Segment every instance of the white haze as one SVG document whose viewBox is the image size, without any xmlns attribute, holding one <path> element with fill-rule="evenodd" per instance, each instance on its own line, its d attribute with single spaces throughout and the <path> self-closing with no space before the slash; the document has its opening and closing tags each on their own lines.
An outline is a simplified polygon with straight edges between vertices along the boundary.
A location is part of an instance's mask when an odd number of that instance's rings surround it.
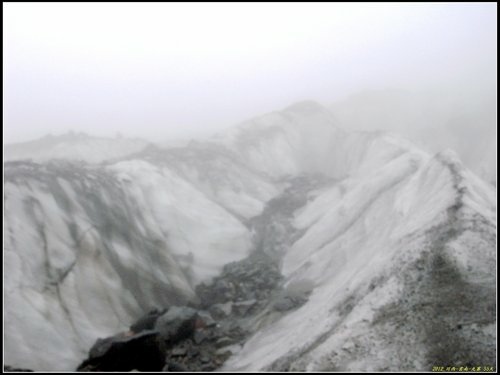
<svg viewBox="0 0 500 375">
<path fill-rule="evenodd" d="M 71 130 L 104 136 L 124 135 L 145 137 L 154 140 L 210 133 L 258 114 L 285 107 L 294 101 L 313 99 L 326 104 L 362 90 L 391 88 L 408 89 L 445 88 L 476 97 L 494 93 L 496 88 L 496 4 L 491 4 L 254 4 L 207 4 L 109 3 L 105 4 L 7 3 L 4 7 L 4 143 L 18 142 L 40 137 L 49 132 L 56 134 Z"/>
</svg>

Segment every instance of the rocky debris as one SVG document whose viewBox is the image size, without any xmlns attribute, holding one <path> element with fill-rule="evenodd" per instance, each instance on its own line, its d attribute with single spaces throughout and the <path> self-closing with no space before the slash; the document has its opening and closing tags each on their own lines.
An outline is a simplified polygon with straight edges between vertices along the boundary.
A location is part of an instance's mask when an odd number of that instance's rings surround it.
<svg viewBox="0 0 500 375">
<path fill-rule="evenodd" d="M 162 369 L 163 372 L 188 372 L 189 370 L 183 365 L 175 362 L 171 362 L 166 364 L 165 365 Z"/>
<path fill-rule="evenodd" d="M 196 323 L 198 316 L 196 310 L 189 307 L 181 307 L 175 306 L 170 308 L 167 312 L 158 318 L 155 325 L 155 329 L 159 334 L 160 340 L 165 341 L 166 345 L 171 345 L 188 338 L 192 336 L 194 332 Z"/>
<path fill-rule="evenodd" d="M 271 298 L 281 289 L 281 276 L 276 265 L 264 254 L 252 254 L 249 258 L 227 265 L 221 275 L 210 284 L 199 286 L 200 296 L 211 295 L 216 303 L 210 303 L 209 298 L 200 298 L 202 302 L 197 306 L 173 306 L 163 311 L 153 310 L 142 317 L 130 326 L 130 330 L 104 339 L 98 339 L 89 352 L 89 358 L 78 367 L 78 371 L 168 371 L 172 372 L 191 371 L 213 371 L 220 367 L 231 354 L 235 347 L 240 348 L 248 336 L 252 333 L 248 322 L 270 305 Z"/>
<path fill-rule="evenodd" d="M 193 337 L 193 341 L 198 345 L 202 343 L 203 341 L 208 339 L 210 337 L 202 330 L 198 330 L 194 333 Z"/>
<path fill-rule="evenodd" d="M 256 305 L 258 301 L 256 299 L 252 299 L 250 300 L 239 302 L 237 302 L 233 304 L 233 310 L 236 314 L 241 315 L 248 315 L 252 308 Z"/>
<path fill-rule="evenodd" d="M 212 327 L 216 325 L 216 321 L 213 318 L 210 312 L 201 310 L 197 312 L 198 317 L 202 320 L 201 321 L 205 327 Z"/>
<path fill-rule="evenodd" d="M 261 214 L 249 220 L 249 226 L 256 232 L 255 243 L 256 249 L 272 258 L 277 264 L 290 245 L 297 239 L 300 234 L 293 225 L 294 212 L 301 207 L 305 205 L 310 197 L 310 193 L 316 189 L 320 188 L 333 182 L 332 180 L 319 175 L 308 175 L 285 179 L 283 182 L 287 184 L 287 187 L 282 194 L 269 201 Z"/>
<path fill-rule="evenodd" d="M 180 365 L 188 371 L 212 371 L 218 368 L 227 358 L 230 353 L 216 353 L 217 348 L 214 342 L 216 338 L 210 335 L 207 335 L 207 339 L 203 342 L 198 344 L 192 339 L 186 340 L 174 348 L 166 351 L 165 361 L 170 372 L 173 371 L 168 365 Z"/>
<path fill-rule="evenodd" d="M 226 302 L 228 303 L 220 304 L 220 303 L 212 305 L 209 310 L 212 316 L 217 319 L 222 319 L 228 316 L 232 313 L 232 307 L 233 303 L 231 302 Z"/>
<path fill-rule="evenodd" d="M 213 280 L 212 285 L 200 284 L 196 289 L 197 294 L 201 300 L 201 306 L 208 309 L 211 308 L 215 309 L 222 308 L 222 311 L 215 312 L 215 315 L 220 315 L 219 312 L 228 316 L 228 305 L 220 306 L 229 302 L 239 302 L 251 300 L 265 301 L 275 289 L 279 287 L 282 277 L 277 264 L 271 257 L 259 251 L 253 253 L 248 257 L 240 261 L 231 263 L 224 266 L 222 273 Z"/>
<path fill-rule="evenodd" d="M 156 319 L 154 330 L 144 330 L 138 333 L 131 331 L 124 332 L 104 339 L 98 339 L 89 352 L 89 357 L 78 367 L 78 371 L 169 371 L 173 372 L 190 371 L 212 371 L 220 367 L 230 354 L 230 352 L 217 352 L 217 349 L 242 340 L 247 333 L 241 329 L 235 321 L 230 324 L 218 324 L 209 312 L 184 306 L 173 306 Z"/>
<path fill-rule="evenodd" d="M 219 368 L 232 353 L 239 351 L 247 338 L 255 331 L 256 323 L 266 313 L 272 312 L 279 315 L 300 306 L 306 302 L 313 285 L 307 281 L 300 281 L 283 288 L 283 278 L 279 269 L 279 257 L 276 257 L 287 244 L 287 240 L 294 233 L 288 217 L 306 198 L 308 184 L 301 179 L 293 181 L 282 197 L 277 198 L 271 201 L 258 220 L 249 223 L 255 230 L 255 250 L 245 259 L 225 265 L 220 275 L 216 277 L 208 284 L 200 284 L 195 288 L 200 302 L 184 306 L 172 306 L 167 309 L 151 311 L 132 324 L 129 331 L 104 339 L 99 339 L 90 350 L 89 357 L 78 369 L 85 371 L 167 371 L 172 372 L 195 371 L 213 371 Z M 144 347 L 138 348 L 134 346 L 142 342 Z M 133 347 L 137 352 L 132 354 Z"/>
</svg>

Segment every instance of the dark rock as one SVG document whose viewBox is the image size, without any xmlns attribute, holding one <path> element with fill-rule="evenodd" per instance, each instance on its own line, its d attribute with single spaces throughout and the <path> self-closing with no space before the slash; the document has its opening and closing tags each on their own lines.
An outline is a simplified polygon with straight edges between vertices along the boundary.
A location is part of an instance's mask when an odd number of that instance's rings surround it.
<svg viewBox="0 0 500 375">
<path fill-rule="evenodd" d="M 127 338 L 127 332 L 123 332 L 116 335 L 106 338 L 98 338 L 94 344 L 91 348 L 89 352 L 89 359 L 97 358 L 102 356 L 106 354 L 114 343 L 123 340 Z"/>
<path fill-rule="evenodd" d="M 158 345 L 158 332 L 154 331 L 143 331 L 142 333 L 129 337 L 117 335 L 109 339 L 100 340 L 100 344 L 94 344 L 93 357 L 90 357 L 77 368 L 78 371 L 129 371 L 133 370 L 144 371 L 158 371 L 164 366 L 164 355 Z"/>
</svg>

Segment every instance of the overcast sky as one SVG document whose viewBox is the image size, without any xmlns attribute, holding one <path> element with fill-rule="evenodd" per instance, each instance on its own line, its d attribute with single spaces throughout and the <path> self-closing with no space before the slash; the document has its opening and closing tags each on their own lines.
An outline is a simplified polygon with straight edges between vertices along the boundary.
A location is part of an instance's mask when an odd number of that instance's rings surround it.
<svg viewBox="0 0 500 375">
<path fill-rule="evenodd" d="M 210 132 L 239 122 L 249 117 L 285 107 L 295 101 L 311 99 L 327 103 L 364 89 L 396 88 L 415 89 L 443 86 L 496 88 L 497 18 L 496 4 L 353 4 L 315 3 L 267 4 L 69 3 L 57 4 L 4 3 L 4 142 L 9 143 L 32 139 L 49 133 L 58 134 L 68 130 L 83 131 L 96 135 L 113 136 L 118 133 L 157 140 Z"/>
</svg>

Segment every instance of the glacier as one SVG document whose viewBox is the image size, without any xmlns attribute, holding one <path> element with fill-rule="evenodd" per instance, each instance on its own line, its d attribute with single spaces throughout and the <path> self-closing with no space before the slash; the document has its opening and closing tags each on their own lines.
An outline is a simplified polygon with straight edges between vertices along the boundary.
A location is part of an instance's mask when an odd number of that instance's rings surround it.
<svg viewBox="0 0 500 375">
<path fill-rule="evenodd" d="M 168 147 L 135 141 L 105 142 L 83 137 L 45 141 L 44 153 L 32 153 L 34 143 L 4 164 L 4 262 L 5 364 L 42 371 L 74 371 L 97 338 L 115 334 L 152 308 L 198 302 L 197 286 L 218 276 L 226 264 L 244 259 L 258 247 L 278 259 L 285 286 L 313 283 L 307 303 L 278 317 L 266 311 L 255 324 L 252 336 L 223 364 L 222 371 L 430 371 L 431 366 L 465 362 L 496 365 L 496 189 L 465 168 L 452 149 L 432 155 L 390 132 L 346 132 L 327 108 L 309 100 L 250 120 L 204 140 Z M 301 186 L 300 198 L 279 204 L 297 179 L 315 182 Z M 279 212 L 281 219 L 265 216 L 271 208 Z M 70 158 L 72 149 L 82 150 L 78 158 Z"/>
</svg>

